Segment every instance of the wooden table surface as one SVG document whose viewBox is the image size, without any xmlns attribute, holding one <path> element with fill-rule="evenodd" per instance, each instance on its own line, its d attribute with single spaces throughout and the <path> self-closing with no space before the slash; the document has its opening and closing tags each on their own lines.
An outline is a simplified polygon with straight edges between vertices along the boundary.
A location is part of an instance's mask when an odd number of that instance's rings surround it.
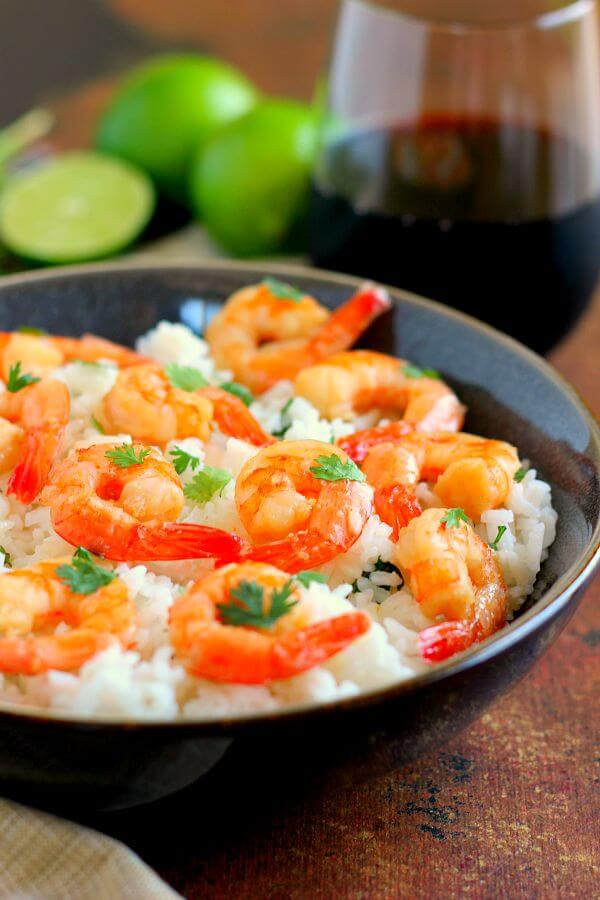
<svg viewBox="0 0 600 900">
<path fill-rule="evenodd" d="M 101 826 L 129 842 L 175 888 L 187 897 L 300 898 L 363 897 L 591 897 L 597 889 L 600 822 L 597 787 L 599 757 L 592 711 L 598 687 L 597 647 L 600 640 L 600 583 L 597 579 L 570 625 L 530 675 L 461 736 L 415 764 L 345 795 L 325 790 L 285 802 L 286 785 L 281 785 L 281 802 L 239 820 L 232 809 L 232 832 L 194 827 L 206 814 L 193 788 L 145 810 L 144 819 L 155 822 L 157 839 L 140 838 L 139 815 L 117 814 L 104 819 Z M 238 4 L 184 0 L 112 0 L 104 6 L 128 26 L 137 26 L 136 41 L 202 46 L 242 66 L 264 89 L 308 96 L 327 43 L 327 30 L 334 12 L 334 0 L 243 0 Z M 599 413 L 600 294 L 586 318 L 550 359 Z M 98 110 L 111 90 L 104 78 L 60 98 L 54 105 L 59 113 L 59 140 L 65 145 L 86 143 Z"/>
</svg>

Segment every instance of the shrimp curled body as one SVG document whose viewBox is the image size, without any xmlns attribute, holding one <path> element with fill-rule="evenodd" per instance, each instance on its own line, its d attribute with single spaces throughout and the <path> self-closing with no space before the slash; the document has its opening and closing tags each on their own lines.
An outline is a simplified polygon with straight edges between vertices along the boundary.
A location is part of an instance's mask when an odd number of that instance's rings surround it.
<svg viewBox="0 0 600 900">
<path fill-rule="evenodd" d="M 224 624 L 220 619 L 219 606 L 232 601 L 231 591 L 243 581 L 255 582 L 265 589 L 265 594 L 281 588 L 289 581 L 289 576 L 276 568 L 256 561 L 226 566 L 201 578 L 180 598 L 175 601 L 170 614 L 171 640 L 176 653 L 183 661 L 186 668 L 193 675 L 220 682 L 251 684 L 263 684 L 297 675 L 324 662 L 345 648 L 369 628 L 369 618 L 362 612 L 352 612 L 301 627 L 295 623 L 295 610 L 285 615 L 269 630 Z M 298 599 L 293 592 L 290 599 Z"/>
<path fill-rule="evenodd" d="M 394 554 L 394 562 L 398 565 L 414 596 L 426 615 L 432 618 L 443 616 L 447 621 L 429 627 L 419 634 L 419 645 L 422 656 L 432 662 L 441 661 L 491 635 L 506 623 L 507 590 L 498 564 L 490 547 L 481 540 L 469 523 L 461 522 L 457 527 L 448 527 L 444 521 L 447 509 L 428 509 L 402 529 L 398 537 Z"/>
<path fill-rule="evenodd" d="M 73 452 L 54 468 L 40 498 L 41 503 L 50 506 L 53 527 L 63 539 L 76 546 L 80 545 L 111 560 L 124 561 L 176 560 L 209 557 L 215 557 L 228 561 L 236 558 L 243 543 L 237 536 L 211 527 L 175 521 L 182 510 L 184 501 L 182 485 L 172 465 L 154 450 L 139 464 L 123 469 L 105 455 L 112 448 L 106 443 Z M 134 452 L 139 453 L 144 447 L 133 444 Z"/>
<path fill-rule="evenodd" d="M 206 337 L 217 365 L 232 370 L 235 378 L 257 393 L 263 392 L 282 379 L 293 379 L 302 368 L 313 365 L 333 354 L 350 347 L 375 318 L 390 307 L 390 300 L 384 291 L 366 284 L 353 297 L 332 313 L 310 296 L 305 295 L 298 299 L 289 299 L 276 296 L 266 283 L 243 288 L 232 295 L 207 328 Z"/>
<path fill-rule="evenodd" d="M 146 361 L 144 357 L 130 349 L 108 340 L 87 333 L 80 338 L 32 334 L 16 332 L 0 332 L 0 374 L 5 382 L 8 378 L 11 367 L 19 362 L 23 371 L 38 377 L 47 376 L 66 362 L 76 360 L 87 362 L 110 361 L 121 367 L 139 364 Z"/>
<path fill-rule="evenodd" d="M 67 671 L 77 669 L 93 656 L 117 640 L 125 646 L 130 646 L 135 620 L 135 606 L 124 583 L 119 578 L 87 595 L 75 595 L 55 573 L 60 565 L 70 563 L 69 558 L 41 562 L 29 568 L 10 571 L 0 575 L 0 671 L 13 674 L 33 675 L 52 669 Z M 53 632 L 59 622 L 69 627 L 65 631 Z"/>
<path fill-rule="evenodd" d="M 280 442 L 262 449 L 244 465 L 237 479 L 235 491 L 236 505 L 241 521 L 257 546 L 244 551 L 243 557 L 270 563 L 289 572 L 295 572 L 323 564 L 349 549 L 359 537 L 372 510 L 372 488 L 365 483 L 344 479 L 336 481 L 322 480 L 311 471 L 317 464 L 317 457 L 338 456 L 343 464 L 349 460 L 345 453 L 332 445 L 310 440 Z"/>
<path fill-rule="evenodd" d="M 428 377 L 410 377 L 405 373 L 408 365 L 404 360 L 368 350 L 353 350 L 335 354 L 317 365 L 303 369 L 295 378 L 295 391 L 314 405 L 323 416 L 331 419 L 339 417 L 348 420 L 363 412 L 375 408 L 400 414 L 407 429 L 421 431 L 458 431 L 464 421 L 464 408 L 452 390 L 441 379 Z"/>
</svg>

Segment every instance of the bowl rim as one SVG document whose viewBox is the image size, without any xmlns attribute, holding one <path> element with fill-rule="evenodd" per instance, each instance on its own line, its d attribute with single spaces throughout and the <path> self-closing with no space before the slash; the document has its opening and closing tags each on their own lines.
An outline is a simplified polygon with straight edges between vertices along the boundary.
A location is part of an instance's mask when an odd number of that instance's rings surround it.
<svg viewBox="0 0 600 900">
<path fill-rule="evenodd" d="M 128 715 L 86 714 L 31 705 L 0 701 L 0 716 L 5 719 L 29 721 L 44 725 L 85 727 L 93 729 L 193 731 L 197 736 L 234 735 L 326 715 L 348 714 L 386 704 L 404 695 L 419 691 L 449 677 L 464 673 L 502 654 L 552 619 L 564 608 L 600 565 L 600 519 L 589 537 L 585 548 L 574 563 L 518 619 L 483 642 L 411 678 L 350 697 L 321 703 L 307 702 L 294 704 L 282 709 L 261 711 L 223 717 L 190 719 L 140 718 Z M 226 271 L 279 275 L 289 279 L 307 278 L 355 290 L 365 279 L 295 263 L 217 259 L 192 260 L 188 258 L 163 260 L 132 257 L 124 260 L 64 266 L 8 275 L 0 277 L 0 302 L 4 288 L 95 275 L 112 275 L 167 271 L 196 271 L 200 273 Z M 558 387 L 580 414 L 588 427 L 590 446 L 598 474 L 600 474 L 600 425 L 585 401 L 567 379 L 536 353 L 509 336 L 461 311 L 397 287 L 376 282 L 388 290 L 394 302 L 404 302 L 461 322 L 473 330 L 482 333 L 522 358 Z"/>
</svg>

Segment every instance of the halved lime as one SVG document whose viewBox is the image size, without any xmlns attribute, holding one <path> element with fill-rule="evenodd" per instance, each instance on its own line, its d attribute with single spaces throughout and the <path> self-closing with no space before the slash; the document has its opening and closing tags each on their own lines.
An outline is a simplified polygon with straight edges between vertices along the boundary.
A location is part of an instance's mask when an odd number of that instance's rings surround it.
<svg viewBox="0 0 600 900">
<path fill-rule="evenodd" d="M 101 258 L 114 254 L 129 245 L 142 231 L 151 217 L 155 201 L 155 193 L 151 181 L 146 175 L 130 164 L 94 152 L 77 152 L 66 154 L 15 177 L 7 184 L 0 197 L 0 238 L 7 248 L 22 257 L 45 263 L 70 263 Z"/>
</svg>

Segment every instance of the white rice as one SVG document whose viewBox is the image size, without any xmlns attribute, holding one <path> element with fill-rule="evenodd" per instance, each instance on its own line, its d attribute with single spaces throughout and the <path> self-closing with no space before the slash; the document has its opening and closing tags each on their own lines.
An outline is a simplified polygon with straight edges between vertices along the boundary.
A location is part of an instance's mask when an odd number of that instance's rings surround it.
<svg viewBox="0 0 600 900">
<path fill-rule="evenodd" d="M 135 651 L 114 646 L 87 662 L 78 673 L 49 672 L 35 677 L 0 677 L 0 700 L 37 705 L 79 714 L 152 719 L 202 719 L 245 714 L 283 708 L 290 705 L 328 702 L 413 677 L 427 667 L 417 654 L 417 633 L 430 624 L 391 563 L 393 554 L 390 528 L 373 514 L 359 539 L 348 551 L 321 568 L 329 584 L 315 583 L 300 589 L 301 601 L 291 614 L 311 623 L 356 608 L 366 611 L 374 621 L 369 631 L 330 661 L 299 676 L 265 686 L 220 685 L 189 676 L 174 657 L 169 640 L 168 623 L 169 609 L 188 581 L 214 565 L 209 561 L 118 566 L 116 570 L 127 586 L 139 612 Z M 509 590 L 510 615 L 514 613 L 533 590 L 535 578 L 554 538 L 557 515 L 551 505 L 550 487 L 530 468 L 521 483 L 514 485 L 506 507 L 485 512 L 476 530 L 487 543 L 493 541 L 500 525 L 507 527 L 496 553 Z M 181 479 L 187 484 L 205 464 L 229 471 L 232 480 L 203 507 L 186 501 L 181 520 L 214 526 L 245 535 L 234 502 L 235 479 L 245 462 L 258 451 L 255 447 L 216 432 L 206 444 L 194 438 L 174 441 L 166 449 L 167 455 L 177 446 L 199 459 L 197 469 L 185 471 Z M 265 428 L 288 439 L 313 439 L 327 442 L 377 422 L 373 414 L 351 423 L 324 420 L 307 400 L 294 397 L 291 382 L 281 382 L 252 403 L 251 410 Z M 72 553 L 73 549 L 52 530 L 48 509 L 35 503 L 26 508 L 5 493 L 7 475 L 0 478 L 0 545 L 10 554 L 14 568 Z M 94 410 L 115 381 L 115 366 L 70 363 L 57 372 L 72 393 L 72 419 L 68 429 L 67 446 L 86 446 L 93 443 L 131 440 L 127 435 L 101 435 L 93 423 Z M 232 378 L 230 373 L 217 370 L 205 343 L 184 326 L 163 322 L 138 340 L 138 350 L 163 365 L 174 362 L 195 367 L 213 384 Z M 442 506 L 430 485 L 421 484 L 417 492 L 423 506 Z"/>
</svg>

